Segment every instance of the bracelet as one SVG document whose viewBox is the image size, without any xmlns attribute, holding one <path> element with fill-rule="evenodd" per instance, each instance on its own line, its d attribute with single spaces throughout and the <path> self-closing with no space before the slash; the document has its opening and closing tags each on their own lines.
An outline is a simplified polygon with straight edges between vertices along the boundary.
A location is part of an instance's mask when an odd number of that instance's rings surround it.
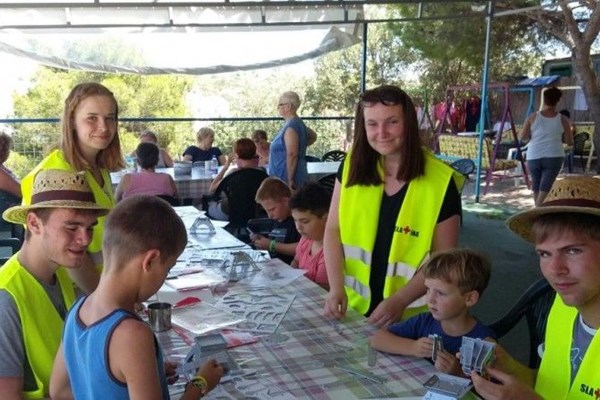
<svg viewBox="0 0 600 400">
<path fill-rule="evenodd" d="M 275 252 L 276 242 L 277 244 L 276 240 L 271 240 L 269 244 L 268 250 L 270 251 L 268 252 Z"/>
<path fill-rule="evenodd" d="M 205 378 L 201 375 L 196 375 L 191 379 L 189 383 L 194 387 L 199 389 L 200 391 L 200 397 L 202 397 L 207 394 L 208 390 L 208 384 L 206 378 Z"/>
</svg>

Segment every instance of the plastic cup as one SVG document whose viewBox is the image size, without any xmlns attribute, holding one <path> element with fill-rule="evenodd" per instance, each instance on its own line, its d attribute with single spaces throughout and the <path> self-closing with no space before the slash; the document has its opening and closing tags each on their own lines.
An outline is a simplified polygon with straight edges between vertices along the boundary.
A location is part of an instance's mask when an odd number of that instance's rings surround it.
<svg viewBox="0 0 600 400">
<path fill-rule="evenodd" d="M 149 324 L 154 332 L 162 332 L 171 329 L 171 316 L 172 306 L 170 303 L 162 302 L 156 302 L 148 305 L 147 309 L 148 311 Z"/>
</svg>

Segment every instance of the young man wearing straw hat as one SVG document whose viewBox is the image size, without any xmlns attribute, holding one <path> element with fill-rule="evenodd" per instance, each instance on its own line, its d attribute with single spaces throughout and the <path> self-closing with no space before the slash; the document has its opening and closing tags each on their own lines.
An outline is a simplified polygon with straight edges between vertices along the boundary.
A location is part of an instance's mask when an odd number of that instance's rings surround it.
<svg viewBox="0 0 600 400">
<path fill-rule="evenodd" d="M 538 371 L 528 369 L 500 350 L 497 368 L 488 369 L 489 376 L 500 382 L 493 383 L 473 373 L 472 377 L 474 385 L 479 394 L 487 399 L 523 399 L 534 398 L 557 399 L 581 399 L 592 400 L 600 398 L 600 335 L 598 331 L 600 324 L 600 179 L 582 176 L 566 178 L 555 183 L 541 206 L 515 215 L 507 221 L 509 229 L 534 244 L 539 255 L 541 272 L 557 293 L 548 318 L 541 365 Z"/>
<path fill-rule="evenodd" d="M 95 203 L 93 195 L 83 175 L 64 170 L 42 170 L 35 176 L 31 204 L 9 208 L 3 214 L 4 219 L 15 224 L 26 224 L 27 229 L 23 247 L 0 268 L 0 346 L 2 353 L 0 360 L 0 399 L 42 398 L 48 397 L 50 376 L 54 358 L 60 342 L 66 312 L 73 304 L 76 296 L 73 284 L 64 268 L 77 268 L 85 262 L 86 248 L 91 241 L 92 231 L 98 217 L 107 213 L 107 209 Z"/>
</svg>

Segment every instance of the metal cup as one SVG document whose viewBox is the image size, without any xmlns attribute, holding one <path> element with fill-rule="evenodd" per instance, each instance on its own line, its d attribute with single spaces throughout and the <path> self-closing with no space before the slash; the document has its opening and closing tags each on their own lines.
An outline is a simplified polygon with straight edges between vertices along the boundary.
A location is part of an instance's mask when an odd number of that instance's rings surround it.
<svg viewBox="0 0 600 400">
<path fill-rule="evenodd" d="M 171 316 L 172 306 L 170 303 L 162 302 L 156 302 L 148 305 L 147 309 L 148 311 L 149 324 L 154 332 L 162 332 L 171 329 Z"/>
</svg>

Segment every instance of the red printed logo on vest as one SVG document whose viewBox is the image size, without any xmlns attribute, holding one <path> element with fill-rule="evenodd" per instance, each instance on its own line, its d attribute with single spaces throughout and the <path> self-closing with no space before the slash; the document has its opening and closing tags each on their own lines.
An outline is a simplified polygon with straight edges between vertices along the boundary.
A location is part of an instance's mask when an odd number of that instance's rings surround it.
<svg viewBox="0 0 600 400">
<path fill-rule="evenodd" d="M 403 227 L 396 226 L 395 228 L 395 232 L 414 237 L 418 237 L 419 236 L 419 232 L 411 228 L 411 227 L 407 225 Z"/>
</svg>

